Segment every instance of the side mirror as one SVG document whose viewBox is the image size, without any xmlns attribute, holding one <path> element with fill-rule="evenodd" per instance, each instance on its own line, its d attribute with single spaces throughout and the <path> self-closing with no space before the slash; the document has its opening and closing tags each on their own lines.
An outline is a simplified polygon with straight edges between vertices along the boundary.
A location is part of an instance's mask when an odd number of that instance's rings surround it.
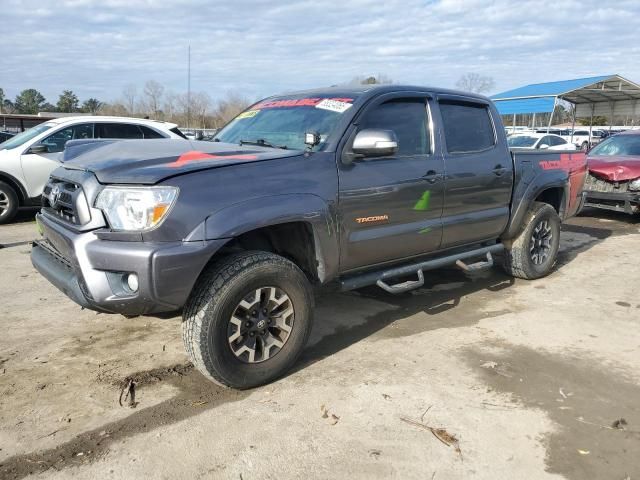
<svg viewBox="0 0 640 480">
<path fill-rule="evenodd" d="M 542 144 L 537 147 L 540 149 L 548 149 L 549 147 L 550 146 L 546 144 Z"/>
<path fill-rule="evenodd" d="M 398 143 L 397 138 L 394 132 L 390 130 L 374 129 L 365 129 L 357 133 L 351 149 L 354 154 L 366 157 L 376 157 L 392 155 L 398 151 Z"/>
<path fill-rule="evenodd" d="M 30 147 L 26 153 L 30 154 L 47 153 L 49 152 L 49 148 L 47 145 L 43 144 L 35 144 Z"/>
</svg>

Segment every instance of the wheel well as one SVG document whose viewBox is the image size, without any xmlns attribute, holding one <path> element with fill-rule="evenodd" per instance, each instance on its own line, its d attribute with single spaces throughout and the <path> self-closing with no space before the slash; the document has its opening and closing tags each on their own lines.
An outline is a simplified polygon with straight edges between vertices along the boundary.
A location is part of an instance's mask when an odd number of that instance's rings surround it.
<svg viewBox="0 0 640 480">
<path fill-rule="evenodd" d="M 19 203 L 20 205 L 24 205 L 26 201 L 26 197 L 25 193 L 21 187 L 13 177 L 0 173 L 0 181 L 5 183 L 12 187 L 18 197 Z"/>
<path fill-rule="evenodd" d="M 240 251 L 255 250 L 268 251 L 282 256 L 294 262 L 312 282 L 318 281 L 318 261 L 316 256 L 314 236 L 311 225 L 305 222 L 291 222 L 264 227 L 247 232 L 233 239 L 217 252 L 214 258 L 222 255 L 226 255 Z"/>
<path fill-rule="evenodd" d="M 536 197 L 535 201 L 546 203 L 552 206 L 560 216 L 562 210 L 564 209 L 564 192 L 562 188 L 558 187 L 554 187 L 545 190 Z"/>
</svg>

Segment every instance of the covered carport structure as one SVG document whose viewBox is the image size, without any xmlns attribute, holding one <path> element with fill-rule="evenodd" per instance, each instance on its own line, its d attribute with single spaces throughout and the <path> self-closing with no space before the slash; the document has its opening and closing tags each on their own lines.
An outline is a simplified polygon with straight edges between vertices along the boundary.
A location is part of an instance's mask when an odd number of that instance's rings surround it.
<svg viewBox="0 0 640 480">
<path fill-rule="evenodd" d="M 535 114 L 550 113 L 547 129 L 552 125 L 555 108 L 559 102 L 564 101 L 573 104 L 573 128 L 577 117 L 590 117 L 590 134 L 594 116 L 603 116 L 608 117 L 611 126 L 614 116 L 640 116 L 640 85 L 616 74 L 528 85 L 494 95 L 491 97 L 501 115 L 513 116 L 513 123 L 515 127 L 515 116 L 519 114 Z"/>
</svg>

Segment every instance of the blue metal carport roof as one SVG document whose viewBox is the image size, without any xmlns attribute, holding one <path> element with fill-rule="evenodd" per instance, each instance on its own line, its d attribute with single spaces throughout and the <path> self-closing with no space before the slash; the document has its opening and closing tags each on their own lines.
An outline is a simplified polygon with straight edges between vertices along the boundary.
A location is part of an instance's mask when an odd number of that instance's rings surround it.
<svg viewBox="0 0 640 480">
<path fill-rule="evenodd" d="M 504 92 L 491 96 L 495 103 L 500 114 L 507 115 L 517 114 L 548 113 L 554 110 L 556 98 L 563 95 L 582 88 L 602 82 L 617 76 L 615 75 L 606 75 L 569 80 L 541 83 L 528 85 Z"/>
</svg>

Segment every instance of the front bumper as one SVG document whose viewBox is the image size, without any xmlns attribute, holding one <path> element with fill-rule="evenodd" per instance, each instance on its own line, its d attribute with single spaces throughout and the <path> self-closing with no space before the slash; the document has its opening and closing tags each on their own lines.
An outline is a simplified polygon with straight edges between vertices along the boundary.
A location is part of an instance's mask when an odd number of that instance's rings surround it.
<svg viewBox="0 0 640 480">
<path fill-rule="evenodd" d="M 154 243 L 102 240 L 92 232 L 77 233 L 43 214 L 38 214 L 36 218 L 42 232 L 42 238 L 33 244 L 31 259 L 35 268 L 56 287 L 81 306 L 96 311 L 129 315 L 149 314 L 179 310 L 185 303 L 200 273 L 211 257 L 228 240 L 224 239 L 189 242 L 164 242 Z M 138 274 L 139 288 L 135 293 L 122 287 L 123 275 L 131 273 Z"/>
<path fill-rule="evenodd" d="M 587 197 L 585 206 L 587 206 L 633 214 L 640 213 L 640 192 L 610 192 L 586 191 L 586 195 Z"/>
</svg>

